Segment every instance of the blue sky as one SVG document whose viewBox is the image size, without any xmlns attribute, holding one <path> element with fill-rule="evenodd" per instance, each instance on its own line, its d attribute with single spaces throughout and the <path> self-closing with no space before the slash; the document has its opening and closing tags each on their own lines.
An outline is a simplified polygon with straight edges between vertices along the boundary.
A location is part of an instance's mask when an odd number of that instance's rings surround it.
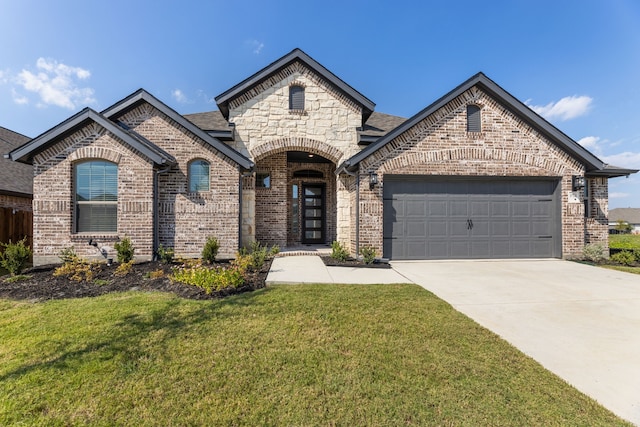
<svg viewBox="0 0 640 427">
<path fill-rule="evenodd" d="M 331 1 L 220 1 L 114 0 L 109 2 L 57 0 L 0 0 L 0 125 L 34 138 L 86 106 L 101 110 L 142 87 L 183 114 L 217 109 L 213 98 L 298 46 L 376 104 L 376 111 L 410 117 L 480 70 L 606 162 L 619 166 L 640 169 L 640 4 L 637 0 L 433 1 Z M 610 207 L 640 207 L 640 176 L 610 180 Z"/>
</svg>

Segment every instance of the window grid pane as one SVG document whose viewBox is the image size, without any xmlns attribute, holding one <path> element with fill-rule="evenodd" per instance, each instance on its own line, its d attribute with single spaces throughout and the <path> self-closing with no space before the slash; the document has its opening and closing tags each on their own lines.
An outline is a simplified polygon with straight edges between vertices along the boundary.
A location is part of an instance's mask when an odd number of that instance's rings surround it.
<svg viewBox="0 0 640 427">
<path fill-rule="evenodd" d="M 189 166 L 189 192 L 196 192 L 209 191 L 210 188 L 209 183 L 210 183 L 209 174 L 210 170 L 209 163 L 203 160 L 197 160 L 192 162 Z"/>
<path fill-rule="evenodd" d="M 117 232 L 117 165 L 111 162 L 98 160 L 80 163 L 75 166 L 76 202 L 76 232 Z"/>
</svg>

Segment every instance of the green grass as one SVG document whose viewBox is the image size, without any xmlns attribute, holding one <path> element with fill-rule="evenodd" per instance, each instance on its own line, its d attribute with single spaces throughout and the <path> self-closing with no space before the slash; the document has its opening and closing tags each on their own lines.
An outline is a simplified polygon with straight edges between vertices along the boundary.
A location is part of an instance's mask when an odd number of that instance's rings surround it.
<svg viewBox="0 0 640 427">
<path fill-rule="evenodd" d="M 158 425 L 290 425 L 294 426 L 501 425 L 628 425 L 493 334 L 416 285 L 303 285 L 277 286 L 216 301 L 183 300 L 167 294 L 135 292 L 107 295 L 97 298 L 31 303 L 0 300 L 0 425 Z"/>
<path fill-rule="evenodd" d="M 640 274 L 640 267 L 627 266 L 619 265 L 614 265 L 602 264 L 601 267 L 614 270 L 630 273 L 636 274 Z"/>
<path fill-rule="evenodd" d="M 613 234 L 609 236 L 609 247 L 615 249 L 636 249 L 640 250 L 640 234 Z"/>
</svg>

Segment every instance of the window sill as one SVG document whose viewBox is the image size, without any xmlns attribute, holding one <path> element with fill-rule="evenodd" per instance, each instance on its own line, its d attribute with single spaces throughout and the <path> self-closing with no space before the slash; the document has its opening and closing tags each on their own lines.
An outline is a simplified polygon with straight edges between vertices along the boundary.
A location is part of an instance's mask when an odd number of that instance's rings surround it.
<svg viewBox="0 0 640 427">
<path fill-rule="evenodd" d="M 300 110 L 290 109 L 289 112 L 290 115 L 305 116 L 307 115 L 307 111 L 305 110 Z"/>
</svg>

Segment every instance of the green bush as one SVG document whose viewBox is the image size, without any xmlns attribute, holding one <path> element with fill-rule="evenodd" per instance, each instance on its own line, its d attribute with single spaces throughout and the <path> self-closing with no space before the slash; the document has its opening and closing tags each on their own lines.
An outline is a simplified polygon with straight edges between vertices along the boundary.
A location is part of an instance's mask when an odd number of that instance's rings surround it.
<svg viewBox="0 0 640 427">
<path fill-rule="evenodd" d="M 609 247 L 613 249 L 617 249 L 640 250 L 640 235 L 626 234 L 614 234 L 609 236 Z"/>
<path fill-rule="evenodd" d="M 375 260 L 376 255 L 376 251 L 374 247 L 365 246 L 360 249 L 360 253 L 363 257 L 363 261 L 367 264 L 372 264 Z"/>
<path fill-rule="evenodd" d="M 349 253 L 345 247 L 339 242 L 338 241 L 334 241 L 331 246 L 332 246 L 331 258 L 332 258 L 338 261 L 346 261 L 349 257 Z"/>
<path fill-rule="evenodd" d="M 267 259 L 273 258 L 279 252 L 279 248 L 277 245 L 273 245 L 270 249 L 267 245 L 264 245 L 257 241 L 253 241 L 248 248 L 242 248 L 239 253 L 242 256 L 246 256 L 250 258 L 249 265 L 251 269 L 256 271 L 261 269 L 264 265 Z"/>
<path fill-rule="evenodd" d="M 215 262 L 215 259 L 218 253 L 219 247 L 219 243 L 217 237 L 208 237 L 206 242 L 202 251 L 202 259 L 207 263 L 211 264 Z"/>
<path fill-rule="evenodd" d="M 218 291 L 230 288 L 236 289 L 244 284 L 244 278 L 242 270 L 236 267 L 226 268 L 219 267 L 213 268 L 209 268 L 205 266 L 196 266 L 177 269 L 172 274 L 171 279 L 178 282 L 198 287 L 205 290 L 208 295 L 213 291 Z"/>
<path fill-rule="evenodd" d="M 25 268 L 32 254 L 31 248 L 26 243 L 26 237 L 16 243 L 8 242 L 10 243 L 0 243 L 0 247 L 4 248 L 3 252 L 0 255 L 0 265 L 8 271 L 13 276 L 19 275 Z"/>
<path fill-rule="evenodd" d="M 586 244 L 583 250 L 583 255 L 586 260 L 594 262 L 598 262 L 602 261 L 606 259 L 607 249 L 604 245 L 598 243 L 594 244 Z"/>
<path fill-rule="evenodd" d="M 120 263 L 127 263 L 133 260 L 135 249 L 130 238 L 125 236 L 124 238 L 114 244 L 114 248 L 116 249 L 117 253 L 117 261 Z"/>
<path fill-rule="evenodd" d="M 166 248 L 161 244 L 160 244 L 157 251 L 160 261 L 166 264 L 170 264 L 173 260 L 175 253 L 173 248 Z"/>
<path fill-rule="evenodd" d="M 78 260 L 79 257 L 75 251 L 74 247 L 72 246 L 62 250 L 58 256 L 64 264 Z"/>
<path fill-rule="evenodd" d="M 61 266 L 55 269 L 53 275 L 57 277 L 60 276 L 64 276 L 73 281 L 80 282 L 84 281 L 89 282 L 93 280 L 96 272 L 98 263 L 91 263 L 79 257 L 66 262 Z"/>
<path fill-rule="evenodd" d="M 633 265 L 635 262 L 636 258 L 633 252 L 629 251 L 621 251 L 611 256 L 610 259 L 612 261 L 622 265 L 629 266 Z"/>
</svg>

